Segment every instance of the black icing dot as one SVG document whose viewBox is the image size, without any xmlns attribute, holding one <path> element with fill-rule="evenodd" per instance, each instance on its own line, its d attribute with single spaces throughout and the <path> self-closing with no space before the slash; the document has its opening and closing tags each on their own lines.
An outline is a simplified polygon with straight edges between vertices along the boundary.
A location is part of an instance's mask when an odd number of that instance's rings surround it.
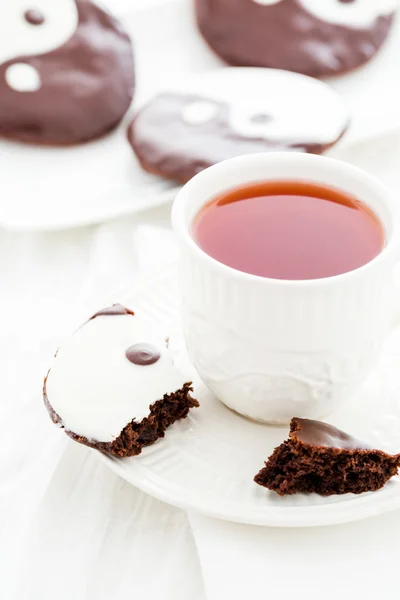
<svg viewBox="0 0 400 600">
<path fill-rule="evenodd" d="M 129 315 L 134 316 L 134 312 L 127 308 L 119 304 L 115 304 L 105 308 L 99 311 L 92 316 L 90 320 L 92 320 L 100 316 L 112 316 Z"/>
<path fill-rule="evenodd" d="M 125 355 L 128 360 L 134 364 L 142 366 L 146 366 L 154 364 L 159 360 L 161 355 L 159 350 L 153 345 L 148 343 L 140 343 L 131 346 L 126 350 Z"/>
<path fill-rule="evenodd" d="M 260 113 L 253 115 L 249 118 L 252 123 L 258 124 L 262 124 L 267 123 L 273 120 L 272 116 L 265 113 Z"/>
<path fill-rule="evenodd" d="M 26 21 L 30 24 L 35 26 L 43 24 L 45 20 L 44 16 L 39 10 L 35 9 L 29 9 L 24 13 L 24 17 Z"/>
</svg>

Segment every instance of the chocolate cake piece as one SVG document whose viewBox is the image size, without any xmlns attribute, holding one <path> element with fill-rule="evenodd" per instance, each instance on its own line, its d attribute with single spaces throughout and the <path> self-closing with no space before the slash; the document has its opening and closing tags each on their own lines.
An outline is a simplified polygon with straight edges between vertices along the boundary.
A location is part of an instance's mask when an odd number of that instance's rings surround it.
<svg viewBox="0 0 400 600">
<path fill-rule="evenodd" d="M 58 351 L 44 383 L 44 401 L 53 422 L 64 429 L 71 438 L 80 443 L 118 457 L 128 457 L 140 454 L 143 448 L 164 437 L 166 429 L 176 421 L 186 417 L 190 409 L 200 405 L 191 395 L 192 387 L 175 366 L 164 336 L 143 321 L 130 310 L 120 305 L 114 305 L 98 312 L 73 335 Z"/>
<path fill-rule="evenodd" d="M 291 421 L 289 438 L 276 448 L 264 467 L 253 479 L 256 483 L 273 491 L 282 496 L 294 494 L 298 492 L 316 493 L 325 496 L 350 493 L 357 494 L 380 489 L 393 477 L 397 475 L 400 464 L 400 455 L 391 455 L 376 449 L 344 432 L 326 423 L 307 419 L 293 418 Z"/>
</svg>

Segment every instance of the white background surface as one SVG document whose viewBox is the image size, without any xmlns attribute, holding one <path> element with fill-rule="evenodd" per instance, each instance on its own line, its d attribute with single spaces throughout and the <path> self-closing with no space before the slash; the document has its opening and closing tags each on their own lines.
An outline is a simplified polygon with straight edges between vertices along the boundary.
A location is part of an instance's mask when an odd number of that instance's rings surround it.
<svg viewBox="0 0 400 600">
<path fill-rule="evenodd" d="M 290 530 L 259 529 L 216 522 L 166 506 L 135 490 L 106 469 L 89 450 L 70 441 L 50 423 L 41 400 L 42 380 L 52 355 L 63 336 L 73 330 L 113 290 L 133 285 L 138 274 L 149 271 L 175 259 L 176 252 L 169 226 L 169 206 L 101 226 L 60 233 L 16 233 L 0 231 L 0 432 L 0 597 L 9 600 L 117 600 L 137 597 L 153 600 L 239 600 L 257 598 L 348 600 L 352 598 L 398 600 L 397 576 L 400 554 L 400 512 L 356 524 L 331 528 Z M 348 151 L 346 158 L 379 174 L 396 189 L 400 190 L 397 171 L 399 139 L 394 135 Z"/>
</svg>

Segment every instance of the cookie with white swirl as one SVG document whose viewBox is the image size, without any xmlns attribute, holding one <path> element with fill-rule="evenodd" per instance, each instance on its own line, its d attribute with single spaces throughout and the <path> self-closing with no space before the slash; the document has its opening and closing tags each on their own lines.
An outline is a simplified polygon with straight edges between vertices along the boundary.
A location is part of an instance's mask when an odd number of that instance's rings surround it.
<svg viewBox="0 0 400 600">
<path fill-rule="evenodd" d="M 59 349 L 44 383 L 44 402 L 54 423 L 63 428 L 70 437 L 80 443 L 118 457 L 134 456 L 140 454 L 143 448 L 152 444 L 165 435 L 165 430 L 178 420 L 187 417 L 189 410 L 199 405 L 192 395 L 191 385 L 175 366 L 165 338 L 128 309 L 120 305 L 114 305 L 98 312 L 86 323 Z"/>
<path fill-rule="evenodd" d="M 111 130 L 118 124 L 130 106 L 134 90 L 134 71 L 132 45 L 129 36 L 112 16 L 89 0 L 11 0 L 0 0 L 0 135 L 19 140 L 34 143 L 59 145 L 80 143 L 97 138 Z"/>
<path fill-rule="evenodd" d="M 140 110 L 129 127 L 128 138 L 139 161 L 144 169 L 165 178 L 185 182 L 202 170 L 223 160 L 245 154 L 270 151 L 299 151 L 320 154 L 339 141 L 347 128 L 350 120 L 347 110 L 338 94 L 325 84 L 317 80 L 294 73 L 270 69 L 240 68 L 224 68 L 206 74 L 199 79 L 191 92 L 173 91 L 158 95 Z"/>
<path fill-rule="evenodd" d="M 200 31 L 210 47 L 229 64 L 241 66 L 262 66 L 289 70 L 317 77 L 338 74 L 356 69 L 371 59 L 383 44 L 391 28 L 398 5 L 398 0 L 309 0 L 195 0 L 197 20 Z"/>
</svg>

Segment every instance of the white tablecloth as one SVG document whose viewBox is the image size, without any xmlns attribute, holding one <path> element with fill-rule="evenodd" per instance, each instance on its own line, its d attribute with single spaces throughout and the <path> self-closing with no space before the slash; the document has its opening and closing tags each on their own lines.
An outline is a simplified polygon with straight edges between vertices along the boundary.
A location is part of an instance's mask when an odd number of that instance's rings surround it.
<svg viewBox="0 0 400 600">
<path fill-rule="evenodd" d="M 72 442 L 50 422 L 41 398 L 42 380 L 52 356 L 62 337 L 72 331 L 93 308 L 100 306 L 109 292 L 134 284 L 136 273 L 158 268 L 164 259 L 169 262 L 175 254 L 169 224 L 169 206 L 133 219 L 67 233 L 37 234 L 16 234 L 0 232 L 1 264 L 0 322 L 2 337 L 0 349 L 1 379 L 0 426 L 0 597 L 7 599 L 115 599 L 140 594 L 148 598 L 203 599 L 201 574 L 193 540 L 185 513 L 149 498 L 122 481 L 98 462 L 95 453 Z"/>
<path fill-rule="evenodd" d="M 41 399 L 42 380 L 57 344 L 114 290 L 134 284 L 138 273 L 158 268 L 175 256 L 175 247 L 169 225 L 170 207 L 164 207 L 133 218 L 71 232 L 44 234 L 16 234 L 0 232 L 1 273 L 0 318 L 2 341 L 0 348 L 1 380 L 0 425 L 1 429 L 0 450 L 0 597 L 9 600 L 121 600 L 126 597 L 171 600 L 238 600 L 264 590 L 285 600 L 290 598 L 295 584 L 297 598 L 333 600 L 345 586 L 349 597 L 375 598 L 383 586 L 382 599 L 398 600 L 398 589 L 394 582 L 400 547 L 400 512 L 352 525 L 310 530 L 273 530 L 220 523 L 170 507 L 148 497 L 118 478 L 97 460 L 95 453 L 72 442 L 50 422 Z"/>
</svg>

